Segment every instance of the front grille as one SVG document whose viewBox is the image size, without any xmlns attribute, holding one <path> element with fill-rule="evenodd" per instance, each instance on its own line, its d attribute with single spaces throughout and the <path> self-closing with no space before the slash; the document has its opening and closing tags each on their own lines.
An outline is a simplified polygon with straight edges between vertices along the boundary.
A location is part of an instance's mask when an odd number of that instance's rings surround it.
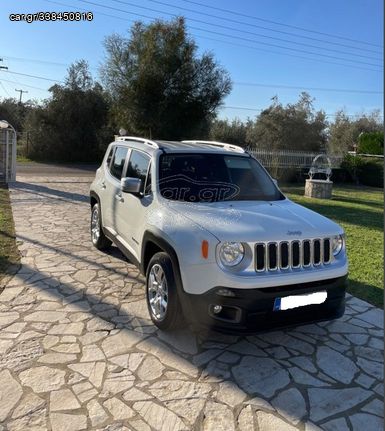
<svg viewBox="0 0 385 431">
<path fill-rule="evenodd" d="M 301 241 L 297 240 L 277 242 L 259 243 L 255 243 L 255 271 L 260 272 L 306 268 L 311 266 L 318 267 L 330 263 L 331 259 L 331 242 L 329 238 L 321 239 L 306 239 Z"/>
</svg>

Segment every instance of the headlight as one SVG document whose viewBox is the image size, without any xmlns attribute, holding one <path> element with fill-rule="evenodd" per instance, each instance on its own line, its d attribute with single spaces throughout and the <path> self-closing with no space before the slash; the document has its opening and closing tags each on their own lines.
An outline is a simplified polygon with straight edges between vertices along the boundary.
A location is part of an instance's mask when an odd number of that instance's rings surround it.
<svg viewBox="0 0 385 431">
<path fill-rule="evenodd" d="M 344 240 L 343 235 L 339 235 L 332 237 L 332 251 L 334 256 L 336 256 L 340 253 L 342 249 L 344 244 Z"/>
<path fill-rule="evenodd" d="M 244 256 L 245 252 L 244 248 L 242 243 L 236 242 L 225 242 L 220 246 L 219 255 L 220 261 L 224 267 L 233 267 L 239 264 L 242 260 Z"/>
</svg>

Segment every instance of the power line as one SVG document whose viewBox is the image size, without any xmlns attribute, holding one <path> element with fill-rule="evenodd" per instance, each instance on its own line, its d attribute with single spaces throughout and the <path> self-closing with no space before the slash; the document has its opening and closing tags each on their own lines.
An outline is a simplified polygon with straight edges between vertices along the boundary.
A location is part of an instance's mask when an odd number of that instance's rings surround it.
<svg viewBox="0 0 385 431">
<path fill-rule="evenodd" d="M 289 40 L 263 34 L 248 31 L 215 23 L 216 24 L 205 21 L 189 17 L 185 17 L 190 21 L 212 26 L 222 29 L 227 30 L 234 31 L 245 34 L 264 38 L 281 42 L 313 48 L 345 55 L 364 58 L 372 60 L 376 60 L 381 61 L 380 59 L 365 55 L 346 52 L 344 51 L 328 48 L 326 48 L 314 45 L 305 43 L 292 41 Z M 178 17 L 178 15 L 170 12 L 161 11 L 161 10 L 135 4 L 130 2 L 119 0 L 112 0 L 113 2 L 124 5 L 146 10 L 157 13 L 162 13 L 174 17 Z M 78 0 L 85 3 L 96 4 L 85 0 Z M 158 2 L 162 4 L 168 4 L 163 2 Z M 290 49 L 291 48 L 285 47 L 280 48 Z M 264 42 L 255 41 L 258 43 L 262 43 Z M 317 55 L 323 55 L 322 53 Z"/>
<path fill-rule="evenodd" d="M 43 64 L 59 66 L 66 67 L 68 67 L 68 65 L 63 63 L 54 62 L 50 61 L 33 59 L 20 57 L 8 56 L 4 56 L 2 57 L 8 60 L 21 61 L 27 61 L 33 63 Z"/>
<path fill-rule="evenodd" d="M 21 83 L 18 81 L 7 80 L 2 78 L 1 77 L 1 81 L 4 82 L 15 84 L 18 84 L 24 87 L 30 88 L 42 91 L 49 92 L 49 90 L 45 89 L 44 89 L 40 87 L 33 86 L 22 83 Z"/>
<path fill-rule="evenodd" d="M 234 42 L 232 41 L 228 41 L 202 35 L 190 32 L 191 35 L 197 38 L 216 42 L 238 47 L 249 49 L 260 52 L 266 52 L 270 54 L 288 56 L 288 57 L 297 58 L 308 61 L 319 62 L 321 60 L 314 58 L 301 56 L 296 54 L 291 54 L 283 52 L 279 52 L 265 49 L 257 47 Z M 361 66 L 342 63 L 322 59 L 322 64 L 329 64 L 352 68 L 356 69 L 369 71 L 376 72 L 381 72 L 381 70 Z M 82 8 L 80 7 L 51 0 L 42 0 L 49 3 L 59 5 L 65 7 L 70 7 L 77 10 L 84 11 L 89 11 L 89 9 Z M 97 10 L 98 15 L 104 16 L 126 22 L 136 22 L 133 20 L 127 19 L 120 16 L 113 15 L 102 12 Z M 135 14 L 153 21 L 157 18 Z M 124 11 L 122 12 L 129 13 L 128 11 Z"/>
<path fill-rule="evenodd" d="M 8 73 L 16 75 L 28 77 L 42 80 L 54 82 L 60 83 L 64 83 L 63 82 L 58 80 L 40 76 L 27 74 L 16 72 L 10 71 L 8 70 L 3 72 L 4 73 Z"/>
<path fill-rule="evenodd" d="M 232 10 L 211 6 L 206 4 L 191 0 L 179 0 L 181 1 L 210 9 L 219 11 L 243 17 L 256 20 L 290 28 L 310 33 L 317 34 L 329 37 L 336 38 L 366 45 L 382 48 L 382 45 L 375 44 L 368 42 L 350 38 L 339 35 L 335 35 L 330 33 L 322 32 L 301 27 L 270 20 L 251 15 L 245 14 Z"/>
<path fill-rule="evenodd" d="M 192 29 L 201 31 L 216 35 L 222 36 L 258 44 L 269 46 L 276 48 L 313 55 L 350 62 L 355 64 L 357 63 L 377 67 L 381 67 L 381 65 L 362 61 L 339 57 L 334 56 L 315 52 L 308 51 L 296 48 L 288 47 L 283 46 L 266 42 L 256 41 L 256 40 L 234 35 L 231 35 L 211 30 L 201 28 L 193 26 L 188 26 Z M 122 9 L 104 5 L 97 3 L 91 2 L 87 0 L 77 0 L 83 3 L 92 5 L 124 13 L 131 15 L 135 15 L 140 17 L 154 20 L 156 18 L 146 15 L 140 14 Z M 178 15 L 167 13 L 167 15 L 177 17 Z M 112 0 L 125 4 L 129 4 L 118 0 Z M 149 9 L 140 6 L 136 6 L 146 9 Z M 209 23 L 205 24 L 213 25 Z M 160 11 L 158 12 L 165 13 Z"/>
<path fill-rule="evenodd" d="M 272 88 L 279 88 L 286 89 L 305 90 L 315 91 L 334 92 L 351 93 L 374 94 L 383 94 L 383 92 L 374 90 L 358 89 L 343 89 L 335 88 L 313 87 L 294 86 L 282 84 L 273 84 L 242 82 L 238 82 L 236 81 L 232 83 L 236 84 L 234 85 L 245 86 L 261 87 Z M 25 74 L 11 71 L 7 71 L 7 73 L 18 75 L 49 81 L 60 83 L 64 82 L 50 78 L 41 76 Z"/>
<path fill-rule="evenodd" d="M 356 93 L 367 94 L 383 94 L 383 91 L 368 90 L 346 89 L 331 88 L 311 87 L 294 86 L 278 84 L 267 84 L 259 83 L 237 82 L 233 82 L 233 84 L 243 86 L 263 87 L 270 88 L 294 89 L 299 90 L 323 91 L 328 92 Z"/>
<path fill-rule="evenodd" d="M 262 108 L 264 109 L 259 108 L 255 108 L 239 106 L 224 105 L 219 107 L 221 108 L 219 109 L 231 109 L 242 110 L 258 112 L 262 112 L 269 108 Z M 356 118 L 361 116 L 365 114 L 344 114 L 348 117 Z M 338 116 L 338 114 L 334 114 L 324 113 L 326 117 L 334 117 Z M 380 115 L 381 118 L 383 118 L 383 115 Z"/>
<path fill-rule="evenodd" d="M 334 45 L 362 51 L 371 52 L 377 54 L 381 54 L 377 51 L 368 49 L 336 42 L 321 39 L 309 36 L 301 35 L 271 28 L 246 22 L 233 19 L 196 10 L 183 7 L 179 5 L 174 5 L 163 1 L 157 0 L 147 0 L 150 2 L 171 7 L 176 9 L 185 11 L 222 20 L 255 28 L 261 29 L 294 37 L 301 38 Z"/>
<path fill-rule="evenodd" d="M 10 97 L 12 97 L 2 82 L 1 80 L 0 83 L 1 86 L 4 90 L 6 94 Z"/>
</svg>

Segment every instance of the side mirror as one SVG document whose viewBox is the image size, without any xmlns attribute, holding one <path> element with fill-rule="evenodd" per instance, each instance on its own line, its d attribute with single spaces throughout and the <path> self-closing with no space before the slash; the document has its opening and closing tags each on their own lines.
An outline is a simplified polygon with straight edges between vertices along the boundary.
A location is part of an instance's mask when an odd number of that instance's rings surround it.
<svg viewBox="0 0 385 431">
<path fill-rule="evenodd" d="M 277 187 L 278 187 L 278 183 L 277 179 L 273 178 L 272 179 L 272 180 Z"/>
<path fill-rule="evenodd" d="M 121 179 L 121 191 L 125 193 L 130 193 L 135 195 L 139 195 L 141 190 L 142 180 L 138 178 L 128 177 L 126 177 Z"/>
</svg>

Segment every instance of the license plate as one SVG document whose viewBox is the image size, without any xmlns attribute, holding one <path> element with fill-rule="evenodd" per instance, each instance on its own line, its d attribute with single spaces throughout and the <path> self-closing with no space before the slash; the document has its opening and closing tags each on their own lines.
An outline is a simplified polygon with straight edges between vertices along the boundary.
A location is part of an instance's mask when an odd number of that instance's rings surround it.
<svg viewBox="0 0 385 431">
<path fill-rule="evenodd" d="M 317 292 L 305 295 L 295 295 L 279 298 L 275 298 L 274 304 L 273 311 L 287 310 L 300 307 L 317 304 L 321 304 L 325 302 L 327 298 L 327 291 L 320 291 L 322 292 Z"/>
</svg>

